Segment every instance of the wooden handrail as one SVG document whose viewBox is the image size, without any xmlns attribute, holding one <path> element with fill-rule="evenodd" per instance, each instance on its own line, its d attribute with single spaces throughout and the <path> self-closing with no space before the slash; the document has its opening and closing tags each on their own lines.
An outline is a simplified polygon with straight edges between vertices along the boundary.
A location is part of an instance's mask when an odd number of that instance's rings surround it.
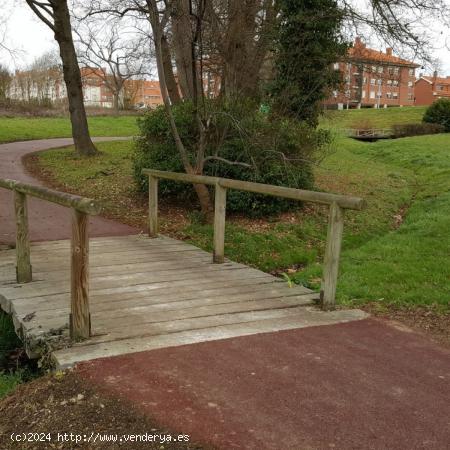
<svg viewBox="0 0 450 450">
<path fill-rule="evenodd" d="M 86 214 L 93 215 L 99 214 L 101 210 L 101 205 L 95 200 L 75 195 L 54 190 L 39 186 L 24 183 L 14 180 L 0 178 L 0 187 L 8 189 L 38 198 L 47 201 L 75 209 Z"/>
<path fill-rule="evenodd" d="M 366 204 L 364 199 L 356 197 L 326 193 L 322 192 L 298 189 L 272 185 L 244 181 L 218 177 L 162 171 L 150 169 L 143 169 L 141 173 L 158 178 L 197 184 L 204 184 L 214 186 L 218 184 L 223 187 L 236 190 L 240 190 L 263 194 L 301 201 L 311 202 L 330 205 L 334 203 L 338 204 L 341 208 L 348 209 L 361 210 L 365 208 Z"/>
<path fill-rule="evenodd" d="M 295 200 L 326 204 L 330 206 L 326 246 L 324 260 L 323 276 L 321 290 L 322 309 L 333 309 L 335 305 L 335 297 L 342 240 L 345 209 L 362 210 L 367 206 L 365 200 L 358 197 L 354 197 L 264 184 L 224 178 L 173 172 L 168 172 L 150 169 L 143 169 L 142 173 L 149 176 L 149 237 L 156 237 L 158 233 L 158 179 L 165 179 L 195 184 L 203 184 L 215 187 L 214 238 L 214 245 L 213 262 L 222 264 L 224 260 L 224 242 L 226 211 L 226 189 L 240 190 Z"/>
<path fill-rule="evenodd" d="M 89 248 L 88 225 L 88 215 L 97 215 L 101 210 L 100 204 L 94 200 L 42 187 L 24 183 L 14 180 L 0 178 L 0 187 L 14 191 L 16 223 L 16 275 L 18 283 L 32 282 L 32 268 L 30 260 L 30 248 L 27 203 L 27 195 L 67 207 L 72 209 L 71 267 L 71 298 L 70 335 L 72 339 L 77 340 L 88 338 L 91 334 L 91 325 L 89 303 Z"/>
</svg>

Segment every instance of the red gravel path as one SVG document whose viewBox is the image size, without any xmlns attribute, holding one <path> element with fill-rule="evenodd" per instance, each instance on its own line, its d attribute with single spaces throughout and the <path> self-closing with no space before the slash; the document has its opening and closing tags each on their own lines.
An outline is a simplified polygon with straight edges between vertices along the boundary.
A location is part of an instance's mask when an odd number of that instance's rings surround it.
<svg viewBox="0 0 450 450">
<path fill-rule="evenodd" d="M 30 236 L 32 241 L 68 239 L 71 234 L 71 211 L 66 208 L 40 200 L 29 198 L 29 214 Z M 26 172 L 21 162 L 21 158 L 29 153 L 50 148 L 56 148 L 72 144 L 72 139 L 66 138 L 8 143 L 0 145 L 0 177 L 13 179 L 37 185 L 43 185 Z M 13 199 L 11 191 L 0 188 L 0 244 L 13 244 L 15 240 L 15 225 Z M 139 230 L 117 222 L 93 216 L 90 221 L 90 236 L 111 236 L 137 234 Z M 96 141 L 114 140 L 123 138 L 95 138 Z"/>
<path fill-rule="evenodd" d="M 429 449 L 444 450 L 450 448 L 450 352 L 422 336 L 374 319 L 351 323 L 264 334 L 152 351 L 83 363 L 78 371 L 102 389 L 131 401 L 162 426 L 191 436 L 196 441 L 214 445 L 221 449 L 295 450 L 318 449 L 380 449 L 398 450 Z"/>
</svg>

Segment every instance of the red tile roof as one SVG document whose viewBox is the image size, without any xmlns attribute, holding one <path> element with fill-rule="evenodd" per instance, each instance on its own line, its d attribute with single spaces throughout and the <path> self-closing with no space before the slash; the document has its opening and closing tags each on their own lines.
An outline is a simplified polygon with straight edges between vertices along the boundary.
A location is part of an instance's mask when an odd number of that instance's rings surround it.
<svg viewBox="0 0 450 450">
<path fill-rule="evenodd" d="M 422 78 L 431 83 L 435 82 L 434 83 L 442 85 L 450 85 L 450 77 L 442 78 L 444 77 L 438 77 L 434 78 L 433 76 L 423 76 L 420 78 Z"/>
<path fill-rule="evenodd" d="M 400 66 L 417 67 L 421 66 L 415 63 L 393 55 L 392 53 L 392 49 L 387 49 L 386 53 L 376 50 L 368 48 L 361 40 L 362 39 L 357 38 L 353 47 L 349 49 L 348 54 L 349 58 L 355 60 L 362 60 L 367 62 L 371 62 L 382 63 Z"/>
</svg>

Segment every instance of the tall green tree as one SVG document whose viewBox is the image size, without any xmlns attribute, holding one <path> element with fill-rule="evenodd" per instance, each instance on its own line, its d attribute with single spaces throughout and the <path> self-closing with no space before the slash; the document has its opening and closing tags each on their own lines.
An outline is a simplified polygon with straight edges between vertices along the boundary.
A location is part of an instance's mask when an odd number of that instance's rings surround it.
<svg viewBox="0 0 450 450">
<path fill-rule="evenodd" d="M 329 94 L 330 90 L 338 86 L 340 82 L 340 73 L 334 69 L 333 64 L 340 60 L 346 53 L 349 46 L 341 32 L 344 18 L 344 14 L 335 0 L 280 0 L 280 10 L 278 28 L 275 34 L 275 77 L 270 89 L 272 99 L 273 113 L 277 115 L 293 117 L 307 122 L 314 126 L 317 124 L 322 102 Z"/>
</svg>

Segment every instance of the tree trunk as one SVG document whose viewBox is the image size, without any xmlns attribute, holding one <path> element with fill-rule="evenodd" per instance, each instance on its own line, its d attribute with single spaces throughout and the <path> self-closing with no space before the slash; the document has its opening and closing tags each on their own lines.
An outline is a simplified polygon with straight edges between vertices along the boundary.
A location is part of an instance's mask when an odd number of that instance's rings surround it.
<svg viewBox="0 0 450 450">
<path fill-rule="evenodd" d="M 223 94 L 236 98 L 240 96 L 258 98 L 261 78 L 261 68 L 269 50 L 272 39 L 271 29 L 276 17 L 275 2 L 265 1 L 261 7 L 261 0 L 228 0 L 228 19 L 220 47 L 221 51 L 220 58 L 222 62 L 222 80 L 221 89 Z M 255 19 L 260 12 L 264 12 L 264 18 L 258 27 Z"/>
<path fill-rule="evenodd" d="M 120 110 L 119 99 L 120 93 L 116 92 L 114 92 L 113 95 L 113 108 L 115 115 L 119 115 L 119 108 Z"/>
<path fill-rule="evenodd" d="M 189 0 L 174 0 L 174 5 L 172 15 L 172 44 L 174 51 L 178 80 L 182 95 L 184 99 L 194 99 L 194 81 L 193 64 L 194 64 L 192 52 L 192 30 L 190 18 L 190 9 Z"/>
<path fill-rule="evenodd" d="M 58 43 L 63 64 L 63 73 L 66 86 L 69 105 L 70 118 L 72 127 L 72 133 L 76 150 L 80 154 L 86 156 L 96 154 L 97 151 L 90 137 L 84 104 L 82 86 L 81 76 L 73 41 L 69 12 L 66 0 L 61 0 L 53 3 L 55 39 Z"/>
<path fill-rule="evenodd" d="M 159 14 L 156 5 L 156 1 L 146 0 L 149 7 L 149 18 L 152 28 L 155 46 L 155 55 L 157 66 L 157 70 L 160 83 L 161 93 L 164 105 L 176 146 L 186 172 L 193 175 L 195 171 L 189 159 L 188 154 L 179 134 L 178 129 L 173 114 L 169 97 L 163 61 L 162 46 L 162 41 L 163 31 L 159 19 Z M 208 189 L 205 185 L 197 184 L 194 187 L 200 203 L 201 209 L 207 218 L 211 217 L 212 205 Z"/>
<path fill-rule="evenodd" d="M 203 213 L 207 222 L 212 222 L 213 213 L 213 209 L 211 200 L 210 193 L 206 185 L 202 184 L 194 184 L 194 188 L 198 197 L 202 213 Z"/>
<path fill-rule="evenodd" d="M 170 50 L 167 39 L 165 35 L 163 35 L 161 41 L 161 49 L 163 62 L 164 72 L 165 74 L 168 93 L 172 104 L 180 103 L 181 99 L 179 89 L 174 75 Z"/>
</svg>

